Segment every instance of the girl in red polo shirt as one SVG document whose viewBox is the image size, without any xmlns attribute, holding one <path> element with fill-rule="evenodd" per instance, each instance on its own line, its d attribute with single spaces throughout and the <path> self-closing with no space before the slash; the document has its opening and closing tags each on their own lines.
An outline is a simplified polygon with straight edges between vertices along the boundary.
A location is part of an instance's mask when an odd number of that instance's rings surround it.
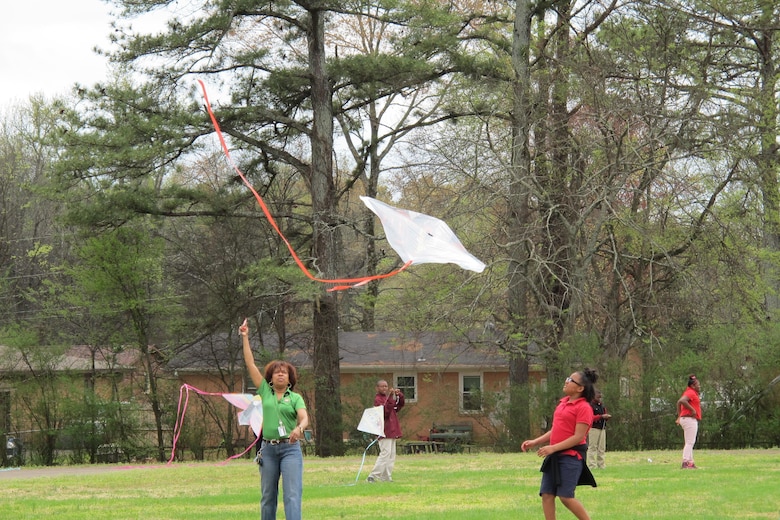
<svg viewBox="0 0 780 520">
<path fill-rule="evenodd" d="M 688 379 L 687 387 L 677 403 L 677 417 L 676 422 L 683 429 L 684 437 L 684 445 L 682 457 L 682 469 L 698 469 L 694 463 L 693 450 L 696 441 L 698 430 L 698 424 L 701 418 L 700 384 L 695 375 L 690 375 Z"/>
<path fill-rule="evenodd" d="M 564 396 L 555 409 L 551 430 L 535 439 L 524 441 L 520 448 L 524 451 L 537 446 L 542 446 L 536 453 L 545 459 L 540 470 L 543 474 L 540 491 L 545 519 L 552 520 L 556 518 L 555 496 L 580 520 L 590 520 L 589 515 L 583 506 L 574 496 L 576 486 L 586 484 L 596 487 L 596 483 L 585 462 L 587 450 L 587 434 L 592 424 L 593 413 L 590 403 L 595 395 L 594 385 L 598 378 L 596 372 L 587 368 L 582 371 L 575 372 L 567 378 L 563 387 Z"/>
</svg>

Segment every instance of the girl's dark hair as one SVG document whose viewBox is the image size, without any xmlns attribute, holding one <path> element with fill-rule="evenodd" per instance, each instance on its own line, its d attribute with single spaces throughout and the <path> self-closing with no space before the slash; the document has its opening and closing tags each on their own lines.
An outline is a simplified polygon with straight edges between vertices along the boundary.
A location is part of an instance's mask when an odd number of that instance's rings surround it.
<svg viewBox="0 0 780 520">
<path fill-rule="evenodd" d="M 595 384 L 598 379 L 598 375 L 595 369 L 586 368 L 577 373 L 584 388 L 582 395 L 588 402 L 592 402 L 594 400 L 596 391 L 595 388 Z"/>
<path fill-rule="evenodd" d="M 297 381 L 297 370 L 291 363 L 281 360 L 274 360 L 267 364 L 264 369 L 264 379 L 272 386 L 272 376 L 278 369 L 283 368 L 287 370 L 290 390 L 293 390 Z"/>
<path fill-rule="evenodd" d="M 694 374 L 690 374 L 688 378 L 687 386 L 690 387 L 694 386 L 697 380 L 697 378 Z"/>
</svg>

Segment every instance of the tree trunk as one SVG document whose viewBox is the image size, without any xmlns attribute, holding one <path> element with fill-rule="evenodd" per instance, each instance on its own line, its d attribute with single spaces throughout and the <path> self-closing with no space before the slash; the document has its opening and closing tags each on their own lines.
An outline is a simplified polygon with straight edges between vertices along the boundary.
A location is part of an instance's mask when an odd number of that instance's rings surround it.
<svg viewBox="0 0 780 520">
<path fill-rule="evenodd" d="M 512 330 L 509 341 L 519 343 L 510 347 L 510 399 L 509 428 L 510 442 L 516 446 L 530 435 L 528 377 L 527 341 L 516 338 L 528 338 L 528 297 L 529 291 L 527 274 L 528 254 L 525 239 L 530 221 L 529 194 L 530 159 L 529 138 L 531 121 L 529 48 L 530 42 L 530 23 L 531 19 L 530 4 L 520 1 L 516 3 L 513 35 L 512 60 L 515 77 L 513 88 L 512 132 L 512 162 L 510 170 L 510 191 L 508 205 L 508 223 L 510 248 L 509 252 L 510 260 L 508 268 L 508 302 Z"/>
<path fill-rule="evenodd" d="M 380 171 L 380 160 L 378 151 L 380 119 L 377 114 L 375 102 L 369 105 L 369 123 L 371 130 L 371 137 L 369 153 L 370 159 L 366 195 L 373 198 L 377 196 L 377 188 Z M 362 307 L 361 330 L 370 332 L 375 330 L 375 305 L 379 295 L 379 280 L 374 280 L 367 285 L 366 290 L 367 296 L 364 300 Z M 376 273 L 380 258 L 376 250 L 375 229 L 375 220 L 372 212 L 367 210 L 368 217 L 366 221 L 365 233 L 368 238 L 366 246 L 366 273 L 370 275 Z"/>
<path fill-rule="evenodd" d="M 763 216 L 762 244 L 767 253 L 764 257 L 762 274 L 767 288 L 764 301 L 767 320 L 777 320 L 780 309 L 780 268 L 775 258 L 780 248 L 780 190 L 778 186 L 778 146 L 777 142 L 778 124 L 778 107 L 776 99 L 777 79 L 777 68 L 774 63 L 772 31 L 766 30 L 761 33 L 761 37 L 756 39 L 758 47 L 760 83 L 759 116 L 758 127 L 760 134 L 761 148 L 757 162 L 760 186 L 764 211 Z M 772 20 L 772 3 L 765 3 L 765 18 Z"/>
<path fill-rule="evenodd" d="M 310 25 L 308 37 L 309 67 L 312 85 L 312 100 L 313 120 L 311 142 L 312 159 L 311 166 L 311 181 L 313 240 L 313 252 L 319 269 L 327 278 L 333 278 L 339 265 L 339 250 L 338 229 L 334 221 L 335 205 L 335 192 L 333 180 L 333 118 L 331 85 L 326 68 L 325 35 L 324 27 L 326 12 L 313 9 L 310 13 Z M 313 331 L 313 358 L 315 381 L 315 418 L 317 426 L 317 454 L 321 456 L 336 456 L 344 454 L 341 413 L 338 327 L 339 323 L 338 304 L 335 293 L 324 293 L 314 302 Z"/>
<path fill-rule="evenodd" d="M 147 345 L 149 341 L 146 341 L 140 345 L 139 344 L 144 366 L 147 373 L 146 378 L 148 398 L 151 405 L 155 422 L 158 450 L 158 461 L 163 462 L 167 461 L 165 446 L 166 446 L 163 428 L 162 411 L 160 404 L 157 386 L 157 379 L 154 368 L 154 361 Z"/>
</svg>

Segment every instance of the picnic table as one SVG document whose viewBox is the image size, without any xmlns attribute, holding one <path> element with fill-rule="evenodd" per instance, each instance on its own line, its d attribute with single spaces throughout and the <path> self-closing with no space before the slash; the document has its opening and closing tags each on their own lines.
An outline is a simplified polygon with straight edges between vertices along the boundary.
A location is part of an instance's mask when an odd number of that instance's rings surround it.
<svg viewBox="0 0 780 520">
<path fill-rule="evenodd" d="M 473 426 L 471 423 L 451 424 L 440 424 L 434 423 L 430 431 L 429 436 L 430 441 L 442 444 L 437 451 L 452 452 L 461 452 L 465 450 L 471 451 L 471 447 L 473 432 Z"/>
<path fill-rule="evenodd" d="M 408 441 L 403 444 L 403 452 L 407 454 L 437 453 L 443 450 L 445 444 L 444 442 L 425 440 L 420 440 L 416 441 Z"/>
<path fill-rule="evenodd" d="M 431 441 L 454 442 L 471 443 L 473 432 L 473 426 L 471 423 L 455 424 L 438 424 L 434 423 L 429 434 L 429 438 Z"/>
</svg>

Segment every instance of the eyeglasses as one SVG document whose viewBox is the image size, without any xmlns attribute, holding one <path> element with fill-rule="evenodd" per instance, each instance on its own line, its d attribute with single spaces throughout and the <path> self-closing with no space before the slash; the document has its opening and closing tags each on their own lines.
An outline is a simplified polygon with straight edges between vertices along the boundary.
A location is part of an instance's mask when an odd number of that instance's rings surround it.
<svg viewBox="0 0 780 520">
<path fill-rule="evenodd" d="M 570 377 L 567 377 L 565 381 L 567 382 L 565 383 L 573 382 L 579 386 L 585 386 L 583 385 L 577 381 Z"/>
</svg>

